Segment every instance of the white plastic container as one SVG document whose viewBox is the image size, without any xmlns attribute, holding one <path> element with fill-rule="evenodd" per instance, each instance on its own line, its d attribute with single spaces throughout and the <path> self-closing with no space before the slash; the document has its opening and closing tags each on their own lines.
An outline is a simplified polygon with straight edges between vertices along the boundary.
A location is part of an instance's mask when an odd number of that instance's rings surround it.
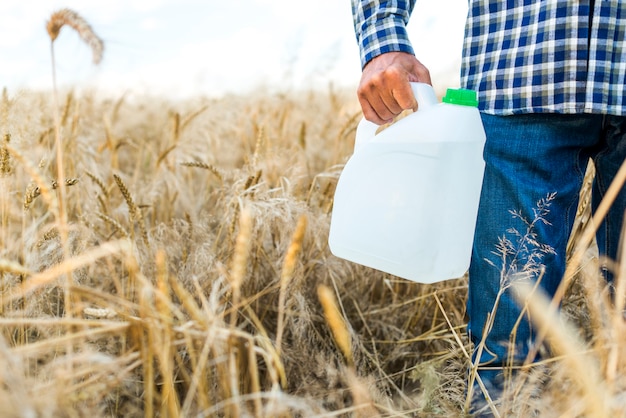
<svg viewBox="0 0 626 418">
<path fill-rule="evenodd" d="M 450 89 L 440 104 L 431 86 L 423 83 L 411 83 L 418 105 L 418 110 L 395 123 L 376 135 L 377 125 L 363 119 L 357 129 L 354 152 L 343 169 L 336 188 L 330 227 L 329 244 L 331 252 L 338 257 L 419 283 L 432 283 L 463 276 L 469 267 L 484 168 L 483 153 L 485 134 L 477 107 L 476 93 L 470 90 Z"/>
</svg>

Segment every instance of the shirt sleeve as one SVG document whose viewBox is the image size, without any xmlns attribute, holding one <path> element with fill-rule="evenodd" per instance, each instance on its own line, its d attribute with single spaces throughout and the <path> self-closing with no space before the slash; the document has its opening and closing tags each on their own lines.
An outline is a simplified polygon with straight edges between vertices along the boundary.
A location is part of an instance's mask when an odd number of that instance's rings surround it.
<svg viewBox="0 0 626 418">
<path fill-rule="evenodd" d="M 373 58 L 387 52 L 405 52 L 415 54 L 408 37 L 406 28 L 416 0 L 351 0 L 354 29 L 360 53 L 361 64 L 362 68 Z"/>
</svg>

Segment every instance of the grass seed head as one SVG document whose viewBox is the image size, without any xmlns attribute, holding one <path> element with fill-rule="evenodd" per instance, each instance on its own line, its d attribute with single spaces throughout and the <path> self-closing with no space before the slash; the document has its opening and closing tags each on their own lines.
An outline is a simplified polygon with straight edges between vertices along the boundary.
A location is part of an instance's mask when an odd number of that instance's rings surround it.
<svg viewBox="0 0 626 418">
<path fill-rule="evenodd" d="M 0 177 L 4 177 L 9 175 L 13 173 L 13 168 L 10 154 L 8 150 L 4 144 L 9 143 L 10 139 L 10 134 L 5 134 L 4 139 L 0 144 Z"/>
<path fill-rule="evenodd" d="M 338 347 L 344 355 L 348 364 L 353 365 L 353 359 L 351 345 L 351 337 L 350 332 L 337 304 L 333 291 L 328 287 L 324 285 L 319 285 L 317 289 L 318 298 L 323 308 L 324 316 Z"/>
<path fill-rule="evenodd" d="M 103 42 L 95 33 L 90 25 L 84 18 L 74 11 L 67 8 L 53 12 L 47 23 L 47 30 L 52 42 L 54 42 L 58 36 L 62 27 L 66 25 L 74 29 L 80 37 L 90 48 L 92 52 L 93 60 L 94 64 L 99 64 L 102 58 L 104 46 Z"/>
</svg>

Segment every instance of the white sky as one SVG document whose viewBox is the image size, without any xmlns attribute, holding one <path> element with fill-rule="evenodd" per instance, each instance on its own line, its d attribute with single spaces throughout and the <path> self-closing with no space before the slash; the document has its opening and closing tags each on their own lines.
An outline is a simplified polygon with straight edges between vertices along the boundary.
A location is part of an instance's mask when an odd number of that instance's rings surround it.
<svg viewBox="0 0 626 418">
<path fill-rule="evenodd" d="M 130 90 L 183 97 L 198 94 L 219 95 L 230 92 L 243 92 L 260 84 L 280 88 L 295 88 L 328 84 L 356 86 L 360 75 L 359 56 L 353 32 L 349 0 L 316 0 L 312 2 L 292 0 L 0 0 L 0 87 L 6 86 L 10 92 L 23 88 L 51 88 L 50 39 L 45 30 L 46 22 L 53 11 L 67 6 L 82 15 L 105 42 L 103 62 L 98 66 L 91 64 L 91 52 L 70 28 L 63 28 L 54 45 L 58 84 L 80 87 L 94 86 L 105 92 L 117 93 Z M 430 68 L 436 89 L 458 85 L 458 70 L 467 0 L 419 0 L 408 28 L 419 59 Z"/>
</svg>

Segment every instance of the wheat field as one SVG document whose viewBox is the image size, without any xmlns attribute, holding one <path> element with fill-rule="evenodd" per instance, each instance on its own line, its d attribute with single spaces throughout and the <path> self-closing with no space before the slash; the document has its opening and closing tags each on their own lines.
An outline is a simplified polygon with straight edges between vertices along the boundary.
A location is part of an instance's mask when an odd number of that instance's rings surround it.
<svg viewBox="0 0 626 418">
<path fill-rule="evenodd" d="M 355 128 L 361 116 L 354 91 L 337 89 L 272 92 L 261 88 L 253 94 L 179 100 L 128 94 L 112 99 L 87 91 L 62 90 L 53 85 L 48 92 L 3 89 L 0 107 L 0 404 L 5 417 L 399 417 L 464 416 L 465 382 L 471 348 L 464 330 L 467 277 L 427 286 L 413 283 L 333 257 L 326 244 L 335 188 L 341 170 L 353 150 Z M 610 304 L 598 276 L 588 206 L 588 190 L 584 190 L 571 248 L 570 268 L 561 311 L 553 314 L 539 295 L 525 302 L 555 355 L 547 361 L 524 368 L 508 385 L 504 404 L 495 411 L 498 416 L 584 417 L 626 416 L 623 303 L 623 281 L 617 280 L 617 302 Z M 62 23 L 48 26 L 52 43 L 55 38 Z M 71 27 L 89 32 L 90 27 L 80 19 Z M 85 40 L 96 47 L 94 62 L 102 53 L 101 43 Z M 622 268 L 617 261 L 611 265 L 619 274 Z M 66 13 L 60 19 L 79 18 Z"/>
<path fill-rule="evenodd" d="M 351 152 L 355 125 L 360 115 L 350 92 L 306 92 L 170 102 L 156 98 L 120 98 L 114 101 L 66 92 L 59 108 L 65 173 L 67 230 L 64 241 L 57 219 L 60 207 L 51 94 L 31 92 L 9 93 L 5 88 L 2 101 L 3 152 L 1 209 L 2 330 L 4 355 L 2 405 L 12 405 L 15 417 L 32 410 L 39 416 L 78 415 L 150 416 L 235 415 L 277 416 L 288 413 L 321 415 L 359 410 L 361 404 L 390 411 L 417 410 L 443 396 L 451 409 L 462 390 L 456 371 L 462 361 L 456 336 L 462 337 L 464 280 L 441 286 L 418 286 L 330 256 L 327 240 L 333 192 L 342 165 Z M 438 377 L 433 373 L 441 367 L 455 369 Z M 428 391 L 418 390 L 422 378 L 430 382 Z"/>
</svg>

